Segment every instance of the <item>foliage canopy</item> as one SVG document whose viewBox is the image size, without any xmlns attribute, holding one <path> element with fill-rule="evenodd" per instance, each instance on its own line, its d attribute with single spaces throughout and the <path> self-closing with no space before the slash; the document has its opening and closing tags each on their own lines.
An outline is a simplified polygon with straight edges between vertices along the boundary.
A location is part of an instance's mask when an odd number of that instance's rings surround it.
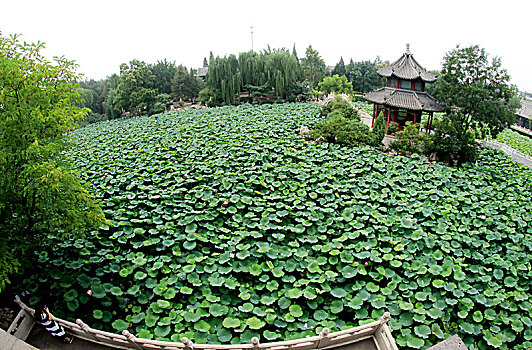
<svg viewBox="0 0 532 350">
<path fill-rule="evenodd" d="M 459 134 L 463 135 L 471 129 L 486 130 L 494 137 L 500 132 L 509 126 L 514 120 L 515 109 L 519 106 L 517 88 L 509 84 L 510 78 L 507 72 L 501 65 L 501 58 L 495 57 L 490 61 L 486 50 L 477 45 L 465 48 L 456 48 L 446 53 L 441 74 L 435 87 L 435 96 L 442 100 L 446 113 L 456 127 Z"/>
<path fill-rule="evenodd" d="M 2 220 L 0 224 L 0 290 L 8 283 L 8 275 L 15 272 L 23 259 L 39 246 L 46 243 L 47 237 L 55 235 L 62 236 L 81 235 L 91 229 L 97 228 L 106 221 L 97 203 L 85 188 L 83 183 L 69 167 L 62 153 L 66 146 L 64 135 L 77 126 L 75 122 L 84 118 L 88 110 L 79 107 L 80 95 L 74 63 L 62 57 L 54 59 L 54 64 L 48 61 L 39 53 L 44 47 L 43 43 L 29 44 L 20 42 L 18 36 L 0 37 L 0 174 L 0 216 Z"/>
</svg>

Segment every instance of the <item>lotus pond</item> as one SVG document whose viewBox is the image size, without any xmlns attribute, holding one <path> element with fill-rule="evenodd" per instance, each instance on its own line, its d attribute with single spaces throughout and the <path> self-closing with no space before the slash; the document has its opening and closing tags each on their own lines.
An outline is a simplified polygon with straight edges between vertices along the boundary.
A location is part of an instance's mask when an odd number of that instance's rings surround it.
<svg viewBox="0 0 532 350">
<path fill-rule="evenodd" d="M 530 349 L 532 345 L 532 212 L 532 172 L 495 151 L 482 151 L 479 164 L 456 169 L 429 162 L 422 158 L 389 157 L 369 147 L 349 149 L 329 144 L 310 144 L 297 135 L 302 124 L 312 126 L 318 118 L 318 107 L 310 103 L 216 108 L 198 111 L 187 111 L 94 124 L 74 132 L 78 145 L 70 154 L 82 177 L 90 182 L 112 224 L 85 238 L 60 243 L 63 248 L 40 255 L 42 270 L 23 282 L 33 292 L 48 290 L 60 298 L 54 314 L 69 319 L 81 318 L 95 328 L 119 331 L 128 329 L 139 337 L 178 341 L 185 335 L 195 342 L 224 343 L 248 342 L 255 335 L 263 342 L 314 335 L 326 326 L 335 331 L 375 320 L 388 310 L 392 315 L 390 326 L 400 348 L 426 348 L 457 332 L 472 349 Z"/>
</svg>

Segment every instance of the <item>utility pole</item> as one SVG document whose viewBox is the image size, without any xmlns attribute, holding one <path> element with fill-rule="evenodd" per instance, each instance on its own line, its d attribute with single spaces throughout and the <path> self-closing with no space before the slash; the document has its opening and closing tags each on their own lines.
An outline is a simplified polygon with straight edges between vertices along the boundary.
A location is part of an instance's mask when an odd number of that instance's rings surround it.
<svg viewBox="0 0 532 350">
<path fill-rule="evenodd" d="M 253 52 L 253 26 L 249 27 L 251 28 L 251 38 L 252 50 Z"/>
</svg>

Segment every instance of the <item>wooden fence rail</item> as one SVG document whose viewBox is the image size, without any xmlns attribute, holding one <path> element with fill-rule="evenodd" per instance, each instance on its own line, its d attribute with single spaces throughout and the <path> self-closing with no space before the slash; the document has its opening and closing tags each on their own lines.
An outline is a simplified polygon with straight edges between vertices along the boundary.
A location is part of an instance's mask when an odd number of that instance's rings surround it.
<svg viewBox="0 0 532 350">
<path fill-rule="evenodd" d="M 98 330 L 92 328 L 79 319 L 74 323 L 54 317 L 55 321 L 76 337 L 113 348 L 120 349 L 153 350 L 267 350 L 296 350 L 329 349 L 369 339 L 373 340 L 378 350 L 398 350 L 387 324 L 390 315 L 387 311 L 379 320 L 368 324 L 337 332 L 331 333 L 326 327 L 319 335 L 293 340 L 265 343 L 260 343 L 257 337 L 251 338 L 251 344 L 229 344 L 225 345 L 211 344 L 195 344 L 184 336 L 181 343 L 161 341 L 138 338 L 126 330 L 122 331 L 121 335 Z M 35 311 L 26 305 L 17 297 L 16 302 L 23 310 L 33 317 Z"/>
</svg>

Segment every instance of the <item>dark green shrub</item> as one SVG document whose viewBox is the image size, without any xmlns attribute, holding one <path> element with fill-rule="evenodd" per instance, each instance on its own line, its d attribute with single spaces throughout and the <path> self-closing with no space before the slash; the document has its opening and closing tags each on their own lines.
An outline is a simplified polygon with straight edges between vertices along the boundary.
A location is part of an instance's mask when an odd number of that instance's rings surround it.
<svg viewBox="0 0 532 350">
<path fill-rule="evenodd" d="M 332 100 L 321 108 L 320 113 L 321 116 L 328 116 L 331 112 L 336 111 L 340 111 L 345 118 L 351 119 L 355 119 L 360 120 L 359 118 L 358 111 L 349 103 L 342 99 L 337 100 Z"/>
<path fill-rule="evenodd" d="M 373 146 L 378 147 L 381 145 L 386 133 L 386 127 L 383 112 L 381 112 L 376 119 L 372 130 L 370 134 L 372 140 L 371 141 Z"/>
<path fill-rule="evenodd" d="M 391 135 L 395 134 L 397 132 L 399 125 L 397 122 L 390 122 L 388 126 L 388 134 Z"/>
<path fill-rule="evenodd" d="M 313 139 L 318 140 L 322 137 L 325 142 L 335 143 L 349 147 L 371 144 L 370 130 L 368 126 L 355 119 L 349 119 L 344 117 L 341 112 L 337 110 L 330 113 L 327 119 L 317 124 L 315 129 L 309 134 Z"/>
<path fill-rule="evenodd" d="M 429 135 L 419 132 L 419 128 L 420 124 L 413 124 L 410 122 L 406 122 L 406 128 L 402 131 L 400 131 L 395 134 L 396 140 L 391 143 L 390 147 L 398 153 L 403 155 L 420 154 L 425 154 L 432 150 L 431 139 Z"/>
<path fill-rule="evenodd" d="M 460 118 L 451 118 L 446 115 L 442 119 L 434 122 L 434 133 L 431 137 L 432 142 L 431 149 L 426 151 L 435 154 L 437 159 L 450 165 L 461 165 L 467 162 L 474 162 L 478 156 L 478 151 L 476 146 L 475 135 L 474 131 L 468 131 L 464 133 L 460 130 L 461 124 L 455 121 Z"/>
</svg>

